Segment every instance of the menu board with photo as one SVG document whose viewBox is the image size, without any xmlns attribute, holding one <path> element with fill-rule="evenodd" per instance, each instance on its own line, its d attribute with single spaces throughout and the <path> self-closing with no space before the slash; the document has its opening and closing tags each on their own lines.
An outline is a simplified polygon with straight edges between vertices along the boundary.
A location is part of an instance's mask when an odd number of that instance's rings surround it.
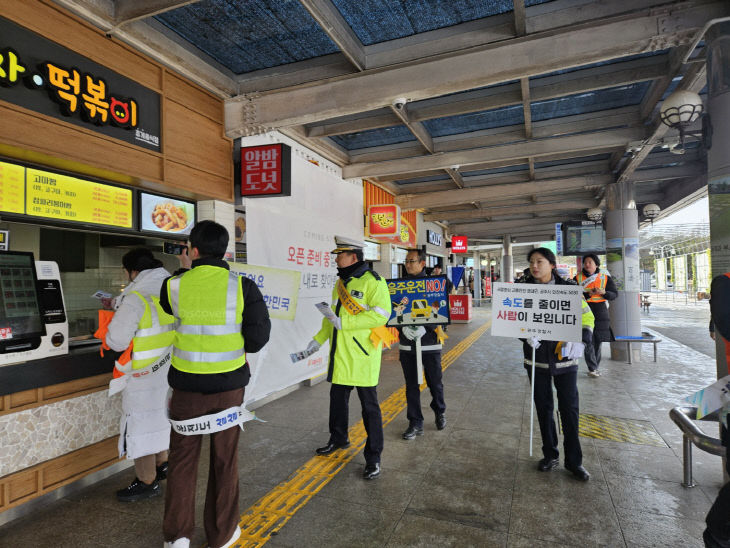
<svg viewBox="0 0 730 548">
<path fill-rule="evenodd" d="M 166 233 L 172 236 L 177 235 L 188 235 L 195 223 L 195 203 L 142 192 L 140 196 L 140 230 L 144 231 Z"/>
</svg>

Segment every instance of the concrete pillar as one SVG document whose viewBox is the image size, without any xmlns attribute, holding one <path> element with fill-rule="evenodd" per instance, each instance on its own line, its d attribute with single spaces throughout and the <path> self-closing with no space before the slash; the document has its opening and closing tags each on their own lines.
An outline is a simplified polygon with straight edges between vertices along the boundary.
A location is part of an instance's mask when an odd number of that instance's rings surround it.
<svg viewBox="0 0 730 548">
<path fill-rule="evenodd" d="M 606 267 L 613 278 L 618 290 L 618 297 L 610 303 L 609 308 L 612 329 L 616 336 L 641 336 L 641 326 L 639 296 L 640 287 L 638 214 L 634 197 L 633 183 L 615 183 L 608 185 L 606 195 L 607 212 L 606 217 L 606 249 L 607 263 Z M 626 361 L 628 357 L 625 343 L 611 343 L 611 358 L 620 361 Z M 640 361 L 640 345 L 633 345 L 633 361 Z"/>
<path fill-rule="evenodd" d="M 710 28 L 706 35 L 708 97 L 706 110 L 712 132 L 707 144 L 709 210 L 710 214 L 710 240 L 712 275 L 714 277 L 730 271 L 730 230 L 726 224 L 730 201 L 730 22 L 723 22 Z M 716 370 L 718 379 L 728 374 L 730 364 L 726 363 L 724 344 L 721 337 L 716 337 Z M 723 470 L 725 482 L 729 479 L 724 461 Z"/>
<path fill-rule="evenodd" d="M 473 285 L 474 289 L 474 293 L 473 297 L 474 301 L 474 306 L 480 306 L 481 292 L 481 266 L 480 251 L 474 251 L 473 253 L 474 271 L 473 269 L 474 283 Z"/>
<path fill-rule="evenodd" d="M 512 282 L 514 279 L 514 274 L 511 235 L 507 234 L 503 236 L 503 245 L 501 265 L 501 271 L 500 280 L 504 282 Z"/>
</svg>

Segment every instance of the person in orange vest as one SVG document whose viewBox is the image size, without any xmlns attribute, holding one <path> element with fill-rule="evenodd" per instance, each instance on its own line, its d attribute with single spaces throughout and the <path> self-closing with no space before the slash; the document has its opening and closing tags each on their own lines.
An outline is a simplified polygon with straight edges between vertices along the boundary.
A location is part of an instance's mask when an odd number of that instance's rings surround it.
<svg viewBox="0 0 730 548">
<path fill-rule="evenodd" d="M 600 377 L 601 343 L 614 340 L 610 325 L 610 319 L 606 302 L 614 300 L 618 295 L 617 289 L 611 277 L 604 273 L 600 272 L 600 260 L 596 254 L 590 253 L 583 256 L 582 260 L 583 266 L 582 271 L 575 276 L 575 281 L 584 288 L 584 296 L 595 318 L 592 343 L 585 347 L 584 357 L 589 370 L 587 375 L 594 377 Z"/>
</svg>

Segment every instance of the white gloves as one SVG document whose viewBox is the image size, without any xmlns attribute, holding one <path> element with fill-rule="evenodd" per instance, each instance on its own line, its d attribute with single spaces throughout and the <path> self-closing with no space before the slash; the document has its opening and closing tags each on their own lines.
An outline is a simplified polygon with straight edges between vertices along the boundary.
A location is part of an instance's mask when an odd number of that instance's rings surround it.
<svg viewBox="0 0 730 548">
<path fill-rule="evenodd" d="M 319 349 L 321 345 L 316 340 L 312 339 L 309 344 L 307 348 L 307 352 L 315 352 Z"/>
<path fill-rule="evenodd" d="M 335 329 L 339 330 L 338 331 L 342 329 L 342 323 L 341 318 L 337 317 L 336 317 L 332 320 L 331 321 Z"/>
<path fill-rule="evenodd" d="M 581 342 L 564 342 L 562 349 L 562 357 L 569 359 L 577 359 L 583 357 L 585 345 Z"/>
<path fill-rule="evenodd" d="M 533 336 L 533 337 L 528 338 L 526 341 L 532 348 L 537 349 L 540 347 L 540 341 L 538 338 Z"/>
<path fill-rule="evenodd" d="M 406 326 L 402 328 L 403 335 L 410 340 L 415 340 L 421 337 L 426 333 L 426 329 L 422 326 Z"/>
</svg>

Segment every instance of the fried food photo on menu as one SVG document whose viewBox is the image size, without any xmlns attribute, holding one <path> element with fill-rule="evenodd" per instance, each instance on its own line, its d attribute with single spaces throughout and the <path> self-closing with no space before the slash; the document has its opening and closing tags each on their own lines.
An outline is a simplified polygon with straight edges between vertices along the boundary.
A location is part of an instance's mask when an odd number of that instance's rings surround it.
<svg viewBox="0 0 730 548">
<path fill-rule="evenodd" d="M 187 225 L 188 220 L 187 215 L 183 209 L 170 202 L 156 204 L 151 214 L 152 221 L 159 229 L 166 231 L 178 231 L 184 229 Z"/>
</svg>

